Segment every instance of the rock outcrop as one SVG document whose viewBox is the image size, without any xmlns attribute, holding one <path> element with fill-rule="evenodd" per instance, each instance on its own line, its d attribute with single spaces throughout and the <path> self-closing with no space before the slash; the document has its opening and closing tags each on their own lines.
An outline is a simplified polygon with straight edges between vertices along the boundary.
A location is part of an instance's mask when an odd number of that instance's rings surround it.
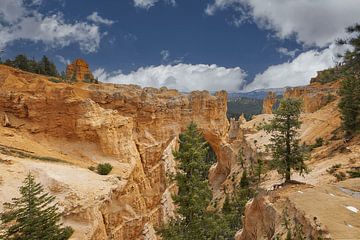
<svg viewBox="0 0 360 240">
<path fill-rule="evenodd" d="M 219 188 L 230 172 L 231 166 L 230 158 L 235 159 L 234 151 L 227 141 L 229 124 L 226 115 L 227 92 L 218 92 L 214 96 L 205 91 L 198 91 L 187 94 L 182 94 L 175 90 L 147 88 L 143 88 L 133 85 L 99 84 L 78 84 L 52 83 L 44 76 L 24 72 L 0 65 L 0 112 L 6 112 L 20 127 L 21 135 L 36 142 L 47 143 L 52 150 L 46 153 L 71 162 L 77 166 L 84 167 L 102 162 L 110 162 L 114 167 L 113 173 L 121 180 L 110 189 L 105 197 L 98 196 L 101 200 L 91 203 L 84 193 L 80 193 L 74 198 L 71 183 L 67 189 L 59 192 L 61 196 L 66 196 L 73 200 L 63 202 L 65 217 L 64 221 L 74 227 L 76 239 L 154 239 L 153 228 L 169 218 L 173 209 L 170 196 L 173 188 L 167 179 L 167 173 L 175 166 L 169 154 L 174 147 L 174 140 L 190 121 L 196 122 L 217 155 L 218 163 L 212 168 L 211 181 L 215 192 Z M 30 145 L 15 141 L 19 148 L 34 152 Z M 78 209 L 68 205 L 76 205 L 81 199 L 89 204 L 78 203 Z M 82 228 L 77 224 L 82 222 Z"/>
<path fill-rule="evenodd" d="M 272 114 L 274 104 L 275 104 L 277 99 L 276 98 L 276 93 L 269 91 L 265 99 L 263 101 L 263 108 L 262 113 L 265 114 Z"/>
<path fill-rule="evenodd" d="M 92 73 L 86 61 L 82 59 L 75 59 L 71 64 L 67 65 L 66 72 L 66 78 L 74 82 L 74 81 L 79 82 L 93 82 L 94 80 L 93 74 Z"/>
<path fill-rule="evenodd" d="M 313 82 L 310 86 L 300 87 L 287 88 L 284 94 L 284 98 L 297 98 L 303 100 L 303 112 L 307 113 L 311 113 L 316 111 L 331 102 L 337 99 L 338 97 L 336 92 L 339 88 L 339 81 L 336 81 L 323 84 L 317 82 Z M 275 93 L 269 92 L 267 97 L 263 100 L 263 114 L 271 114 L 273 109 L 276 102 L 276 97 Z"/>
<path fill-rule="evenodd" d="M 341 183 L 315 187 L 308 185 L 289 185 L 279 190 L 267 193 L 260 194 L 253 200 L 247 204 L 245 212 L 244 225 L 243 229 L 237 233 L 236 240 L 285 239 L 289 231 L 292 237 L 301 235 L 304 239 L 355 239 L 360 233 L 359 225 L 360 221 L 356 213 L 351 210 L 352 209 L 360 209 L 360 201 L 350 193 L 356 193 L 351 186 L 358 186 L 360 183 L 359 179 L 350 179 Z"/>
</svg>

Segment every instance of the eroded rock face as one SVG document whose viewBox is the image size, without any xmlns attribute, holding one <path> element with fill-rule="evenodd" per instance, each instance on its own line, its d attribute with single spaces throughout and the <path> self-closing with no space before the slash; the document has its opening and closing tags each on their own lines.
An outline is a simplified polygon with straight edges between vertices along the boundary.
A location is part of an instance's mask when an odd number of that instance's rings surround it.
<svg viewBox="0 0 360 240">
<path fill-rule="evenodd" d="M 212 146 L 218 158 L 218 163 L 212 168 L 211 179 L 214 189 L 218 189 L 229 173 L 231 168 L 230 156 L 234 157 L 234 151 L 227 141 L 229 124 L 226 115 L 226 92 L 218 92 L 214 96 L 205 91 L 198 91 L 187 94 L 181 94 L 175 90 L 147 88 L 129 85 L 101 84 L 97 85 L 52 83 L 46 77 L 27 73 L 0 65 L 0 111 L 8 114 L 24 123 L 21 128 L 31 134 L 36 134 L 63 139 L 67 142 L 74 141 L 96 144 L 104 155 L 113 162 L 121 181 L 102 202 L 76 210 L 67 207 L 65 221 L 71 224 L 77 221 L 83 222 L 88 226 L 86 231 L 74 224 L 76 235 L 81 239 L 153 239 L 153 227 L 158 225 L 170 217 L 174 208 L 169 199 L 174 186 L 168 184 L 166 173 L 173 171 L 174 163 L 169 155 L 173 148 L 177 137 L 191 121 L 196 122 L 207 140 Z M 75 61 L 73 68 L 80 65 L 79 80 L 86 72 L 86 65 L 82 65 Z M 87 149 L 78 149 L 85 152 Z"/>
<path fill-rule="evenodd" d="M 270 93 L 269 91 L 266 97 L 263 101 L 263 108 L 262 113 L 267 114 L 272 114 L 274 104 L 276 103 L 276 93 L 270 91 Z"/>
<path fill-rule="evenodd" d="M 86 81 L 90 81 L 94 79 L 92 72 L 90 70 L 88 65 L 86 61 L 82 59 L 75 59 L 71 64 L 67 65 L 66 72 L 66 77 L 71 80 L 79 82 Z"/>
</svg>

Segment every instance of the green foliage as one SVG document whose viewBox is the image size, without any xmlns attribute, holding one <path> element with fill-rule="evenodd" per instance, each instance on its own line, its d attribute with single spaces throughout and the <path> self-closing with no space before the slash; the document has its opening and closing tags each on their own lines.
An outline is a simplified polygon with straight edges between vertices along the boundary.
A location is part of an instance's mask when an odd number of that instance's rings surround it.
<svg viewBox="0 0 360 240">
<path fill-rule="evenodd" d="M 342 181 L 346 179 L 346 174 L 343 172 L 335 172 L 333 175 L 336 177 L 337 181 Z"/>
<path fill-rule="evenodd" d="M 352 167 L 351 170 L 347 171 L 348 175 L 349 173 L 350 178 L 359 178 L 360 176 L 360 167 Z"/>
<path fill-rule="evenodd" d="M 72 228 L 68 227 L 64 227 L 59 223 L 61 215 L 58 211 L 58 205 L 54 202 L 55 198 L 47 193 L 44 193 L 44 190 L 41 184 L 35 182 L 34 177 L 29 173 L 20 189 L 21 196 L 18 198 L 13 198 L 11 203 L 4 203 L 4 212 L 0 214 L 0 219 L 2 222 L 0 232 L 0 239 L 8 240 L 12 239 L 21 240 L 37 240 L 41 239 L 62 240 L 69 239 L 73 232 Z"/>
<path fill-rule="evenodd" d="M 240 182 L 240 187 L 243 188 L 249 188 L 250 182 L 247 175 L 247 171 L 248 170 L 244 169 Z"/>
<path fill-rule="evenodd" d="M 274 118 L 267 124 L 262 127 L 271 134 L 270 144 L 268 146 L 272 153 L 272 160 L 270 163 L 270 167 L 276 170 L 285 177 L 286 182 L 290 181 L 291 169 L 295 170 L 302 174 L 307 172 L 307 168 L 304 162 L 306 155 L 304 149 L 299 144 L 300 140 L 299 140 L 297 131 L 301 125 L 299 118 L 302 104 L 300 100 L 292 99 L 281 99 L 279 108 L 274 113 Z"/>
<path fill-rule="evenodd" d="M 244 117 L 248 120 L 250 120 L 253 115 L 257 115 L 261 113 L 262 111 L 262 107 L 263 101 L 260 99 L 255 99 L 243 97 L 241 97 L 235 100 L 229 100 L 227 103 L 227 110 L 228 108 L 227 114 L 228 118 L 239 118 L 240 115 L 244 114 Z"/>
<path fill-rule="evenodd" d="M 333 174 L 334 173 L 343 165 L 340 164 L 336 164 L 332 165 L 329 169 L 325 170 L 330 174 Z"/>
<path fill-rule="evenodd" d="M 197 239 L 202 240 L 217 239 L 233 239 L 235 232 L 241 227 L 241 219 L 246 203 L 252 195 L 252 191 L 248 187 L 246 172 L 242 179 L 244 188 L 237 188 L 232 196 L 227 196 L 223 205 L 222 211 L 218 212 L 209 210 L 208 208 L 212 199 L 212 196 L 207 178 L 209 169 L 216 159 L 209 145 L 205 140 L 197 128 L 196 123 L 190 123 L 185 132 L 179 135 L 180 146 L 178 151 L 174 152 L 175 159 L 178 161 L 178 171 L 174 178 L 178 187 L 178 194 L 172 197 L 174 201 L 178 206 L 177 211 L 178 217 L 174 218 L 167 224 L 158 230 L 163 239 L 169 239 L 190 240 Z M 214 199 L 212 203 L 217 205 L 219 199 Z"/>
<path fill-rule="evenodd" d="M 360 24 L 356 24 L 352 26 L 351 26 L 346 29 L 349 34 L 351 37 L 347 39 L 342 39 L 338 40 L 338 44 L 341 45 L 347 44 L 352 45 L 353 49 L 346 52 L 346 53 L 343 57 L 343 66 L 348 74 L 355 75 L 353 76 L 359 77 L 360 71 Z"/>
<path fill-rule="evenodd" d="M 349 76 L 341 82 L 341 85 L 339 93 L 341 97 L 339 104 L 339 109 L 341 114 L 342 122 L 342 126 L 345 132 L 345 136 L 350 138 L 353 135 L 360 130 L 360 78 L 355 76 Z"/>
<path fill-rule="evenodd" d="M 343 58 L 343 63 L 342 67 L 345 72 L 343 81 L 341 82 L 340 93 L 341 98 L 339 103 L 339 107 L 342 117 L 342 125 L 345 132 L 345 137 L 350 138 L 360 130 L 360 23 L 355 25 L 347 28 L 347 31 L 351 37 L 345 40 L 339 40 L 337 44 L 349 44 L 353 47 L 351 51 L 347 51 Z"/>
<path fill-rule="evenodd" d="M 241 147 L 238 152 L 237 158 L 238 162 L 243 169 L 244 167 L 244 163 L 245 163 L 244 161 L 243 150 Z"/>
<path fill-rule="evenodd" d="M 113 168 L 114 167 L 110 164 L 108 163 L 104 163 L 102 164 L 98 164 L 97 166 L 97 170 L 98 174 L 103 175 L 108 175 L 111 171 Z"/>
<path fill-rule="evenodd" d="M 49 78 L 48 80 L 55 83 L 59 83 L 63 81 L 57 78 Z"/>
<path fill-rule="evenodd" d="M 324 142 L 323 138 L 320 137 L 315 139 L 315 143 L 307 146 L 306 147 L 305 143 L 303 147 L 306 148 L 303 150 L 311 151 L 316 148 L 323 146 Z"/>
<path fill-rule="evenodd" d="M 45 56 L 44 55 L 40 61 L 36 61 L 33 59 L 28 59 L 26 55 L 21 54 L 16 56 L 14 60 L 8 59 L 4 62 L 4 64 L 12 67 L 20 69 L 26 71 L 55 77 L 59 76 L 58 72 L 56 68 L 56 65 Z"/>
</svg>

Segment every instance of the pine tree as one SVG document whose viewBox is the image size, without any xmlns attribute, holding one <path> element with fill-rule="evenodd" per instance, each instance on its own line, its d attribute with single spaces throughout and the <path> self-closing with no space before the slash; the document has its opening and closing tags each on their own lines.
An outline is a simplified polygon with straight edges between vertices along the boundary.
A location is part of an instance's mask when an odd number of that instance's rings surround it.
<svg viewBox="0 0 360 240">
<path fill-rule="evenodd" d="M 352 50 L 347 51 L 343 57 L 343 61 L 344 69 L 346 70 L 347 74 L 355 75 L 355 76 L 359 77 L 360 71 L 360 24 L 356 24 L 353 26 L 351 26 L 346 29 L 347 33 L 349 33 L 350 38 L 348 39 L 344 39 L 338 40 L 338 44 L 341 45 L 348 44 L 352 46 Z"/>
<path fill-rule="evenodd" d="M 207 178 L 209 168 L 212 165 L 206 161 L 207 152 L 208 152 L 207 144 L 202 135 L 198 130 L 196 124 L 192 122 L 184 133 L 180 134 L 179 139 L 180 144 L 179 151 L 174 153 L 175 158 L 179 163 L 178 167 L 180 171 L 176 174 L 175 179 L 179 188 L 178 194 L 174 198 L 174 202 L 179 205 L 178 213 L 183 217 L 186 223 L 190 223 L 196 218 L 200 217 L 206 209 L 210 202 L 212 196 Z"/>
<path fill-rule="evenodd" d="M 58 207 L 56 203 L 54 203 L 55 197 L 45 193 L 41 184 L 35 182 L 34 176 L 29 173 L 20 189 L 21 196 L 18 198 L 13 198 L 11 203 L 4 203 L 5 212 L 0 214 L 1 226 L 0 235 L 0 239 L 9 240 L 13 239 L 20 240 L 64 240 L 69 239 L 73 232 L 72 228 L 68 227 L 64 227 L 59 222 L 61 215 L 58 211 Z"/>
<path fill-rule="evenodd" d="M 299 118 L 301 110 L 301 101 L 294 99 L 282 99 L 278 108 L 274 113 L 274 117 L 269 124 L 265 124 L 264 127 L 265 131 L 271 133 L 271 143 L 267 146 L 271 149 L 272 155 L 272 161 L 270 162 L 270 166 L 275 169 L 284 176 L 286 182 L 290 182 L 291 170 L 292 168 L 302 174 L 308 171 L 304 162 L 306 158 L 304 150 L 300 147 L 297 129 L 299 129 L 301 125 Z"/>
<path fill-rule="evenodd" d="M 179 135 L 179 141 L 180 145 L 178 151 L 174 152 L 175 159 L 178 161 L 178 171 L 174 178 L 178 187 L 178 194 L 173 196 L 173 200 L 178 207 L 177 210 L 178 217 L 172 220 L 159 231 L 163 239 L 167 240 L 182 239 L 180 240 L 207 239 L 227 239 L 230 231 L 228 224 L 221 218 L 220 214 L 207 209 L 210 203 L 212 196 L 207 178 L 209 169 L 213 162 L 215 157 L 214 153 L 209 149 L 210 147 L 197 128 L 196 124 L 192 122 L 188 126 L 185 132 Z"/>
<path fill-rule="evenodd" d="M 346 40 L 341 40 L 337 42 L 340 44 L 348 44 L 352 46 L 352 50 L 347 51 L 343 58 L 343 68 L 344 74 L 340 89 L 340 94 L 341 98 L 339 103 L 339 107 L 342 117 L 342 125 L 345 132 L 345 138 L 351 138 L 356 132 L 360 130 L 360 23 L 355 25 L 347 28 L 347 32 L 352 36 Z"/>
<path fill-rule="evenodd" d="M 350 138 L 355 133 L 360 130 L 360 79 L 356 76 L 349 76 L 342 80 L 340 89 L 339 93 L 341 97 L 339 104 L 339 109 L 341 113 L 342 122 L 342 126 L 345 132 L 345 137 Z"/>
</svg>

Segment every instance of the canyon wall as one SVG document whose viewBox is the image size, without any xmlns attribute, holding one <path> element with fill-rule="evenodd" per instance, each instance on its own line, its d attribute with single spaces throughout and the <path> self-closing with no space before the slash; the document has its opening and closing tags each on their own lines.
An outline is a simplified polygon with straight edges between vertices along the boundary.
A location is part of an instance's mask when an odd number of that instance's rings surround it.
<svg viewBox="0 0 360 240">
<path fill-rule="evenodd" d="M 318 110 L 327 104 L 337 99 L 337 92 L 339 88 L 339 81 L 335 81 L 323 84 L 316 82 L 312 82 L 312 84 L 308 86 L 287 88 L 284 94 L 284 98 L 300 98 L 303 102 L 303 113 L 312 113 Z M 273 112 L 273 108 L 276 102 L 276 97 L 274 93 L 269 92 L 267 96 L 263 102 L 263 114 L 270 114 Z"/>
<path fill-rule="evenodd" d="M 170 197 L 174 187 L 167 179 L 168 170 L 173 168 L 174 162 L 169 155 L 174 150 L 177 137 L 191 121 L 196 122 L 217 155 L 218 163 L 212 167 L 211 180 L 215 192 L 230 173 L 231 165 L 229 157 L 233 159 L 235 155 L 233 150 L 227 142 L 229 125 L 226 115 L 226 106 L 227 96 L 226 92 L 218 92 L 214 96 L 205 91 L 198 91 L 187 94 L 182 94 L 175 90 L 147 88 L 143 88 L 133 85 L 97 84 L 75 83 L 77 84 L 51 83 L 46 77 L 24 72 L 0 65 L 0 112 L 4 112 L 23 134 L 35 139 L 59 139 L 63 142 L 79 142 L 84 146 L 95 144 L 106 159 L 114 165 L 114 173 L 120 180 L 100 202 L 76 209 L 65 206 L 65 221 L 75 228 L 75 239 L 155 239 L 154 228 L 171 216 L 173 208 Z M 73 158 L 72 163 L 84 167 L 99 162 L 94 156 L 84 157 L 89 150 L 83 147 L 80 159 Z M 86 231 L 78 225 L 79 221 L 88 226 Z"/>
</svg>

